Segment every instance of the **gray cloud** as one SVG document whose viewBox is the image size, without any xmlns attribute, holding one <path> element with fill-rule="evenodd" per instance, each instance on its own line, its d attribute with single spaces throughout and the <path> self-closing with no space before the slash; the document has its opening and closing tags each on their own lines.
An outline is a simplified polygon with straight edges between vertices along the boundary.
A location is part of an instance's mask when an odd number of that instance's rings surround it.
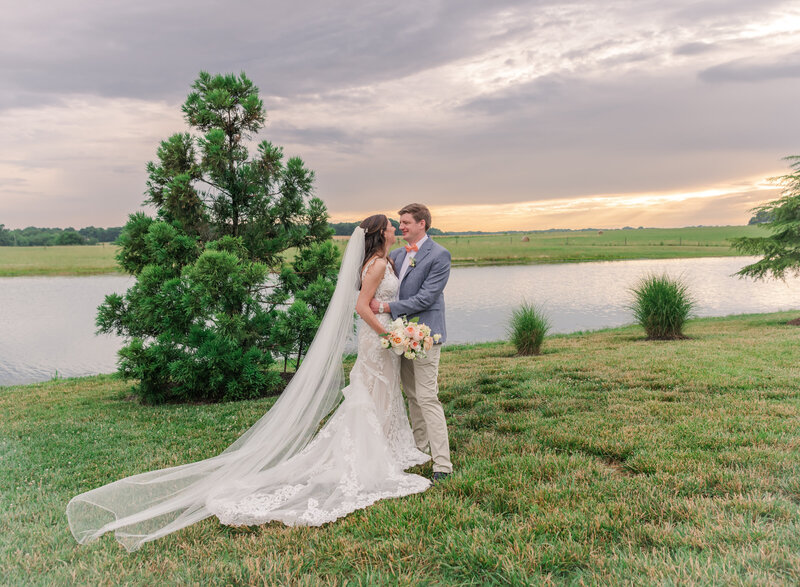
<svg viewBox="0 0 800 587">
<path fill-rule="evenodd" d="M 800 68 L 800 53 L 779 55 L 760 39 L 736 38 L 736 28 L 792 2 L 739 0 L 701 2 L 616 1 L 608 4 L 518 0 L 328 1 L 249 0 L 226 5 L 209 0 L 119 3 L 90 0 L 19 4 L 6 11 L 0 26 L 0 65 L 4 72 L 0 110 L 27 106 L 41 136 L 34 141 L 23 129 L 16 140 L 32 145 L 23 161 L 0 161 L 12 167 L 9 178 L 43 169 L 54 172 L 60 194 L 41 193 L 36 205 L 50 201 L 53 215 L 77 225 L 88 210 L 108 216 L 86 219 L 86 224 L 118 224 L 141 202 L 146 158 L 153 157 L 163 126 L 136 135 L 125 159 L 103 159 L 103 150 L 82 151 L 85 130 L 75 127 L 61 133 L 64 146 L 40 155 L 36 140 L 46 145 L 50 137 L 36 118 L 39 105 L 60 105 L 71 95 L 163 101 L 178 109 L 198 71 L 245 72 L 261 89 L 270 118 L 264 137 L 303 157 L 318 176 L 318 193 L 333 210 L 358 210 L 418 197 L 434 205 L 527 201 L 589 194 L 686 189 L 776 170 L 795 147 L 800 125 L 782 113 L 793 111 Z M 435 95 L 435 90 L 410 108 L 430 108 L 431 129 L 391 111 L 397 97 L 379 87 L 383 82 L 402 84 L 412 76 L 497 52 L 505 42 L 521 48 L 513 54 L 494 56 L 491 63 L 550 72 L 530 82 L 490 70 L 457 72 L 465 78 L 487 80 L 473 96 Z M 337 112 L 363 112 L 365 121 L 337 117 Z M 4 195 L 13 184 L 0 184 L 0 217 Z M 309 117 L 282 118 L 287 111 L 309 113 Z M 76 210 L 65 213 L 64 192 Z M 36 212 L 27 211 L 17 204 L 17 219 Z M 692 58 L 666 61 L 671 54 Z M 113 127 L 104 140 L 115 140 Z"/>
<path fill-rule="evenodd" d="M 672 10 L 672 19 L 683 24 L 695 24 L 699 22 L 740 22 L 752 15 L 760 15 L 776 7 L 788 4 L 787 0 L 760 0 L 756 2 L 749 0 L 705 0 L 668 4 L 675 7 Z"/>
<path fill-rule="evenodd" d="M 561 198 L 577 194 L 623 193 L 681 189 L 690 186 L 724 183 L 734 177 L 758 175 L 760 170 L 782 168 L 781 157 L 795 148 L 799 126 L 781 114 L 792 110 L 795 99 L 787 80 L 776 80 L 765 86 L 746 87 L 732 96 L 724 87 L 705 88 L 690 75 L 654 78 L 646 71 L 606 80 L 587 80 L 579 77 L 555 76 L 540 79 L 491 98 L 478 99 L 462 107 L 466 121 L 471 116 L 488 116 L 492 125 L 471 133 L 468 127 L 437 142 L 434 149 L 449 155 L 425 172 L 424 181 L 443 203 L 482 203 L 490 193 L 493 203 Z M 420 151 L 421 142 L 414 135 L 401 142 L 407 147 L 416 146 L 419 156 L 416 162 L 437 158 L 433 148 Z M 470 185 L 448 190 L 448 179 L 469 174 L 471 169 L 481 171 L 470 176 Z M 378 190 L 378 185 L 370 182 L 368 192 Z M 403 184 L 402 172 L 394 181 Z M 367 204 L 366 194 L 357 203 Z M 406 174 L 414 172 L 411 166 L 405 168 Z M 406 181 L 406 189 L 412 189 L 412 183 Z"/>
<path fill-rule="evenodd" d="M 319 147 L 343 147 L 351 150 L 360 149 L 365 145 L 366 139 L 363 135 L 353 132 L 349 132 L 345 129 L 333 126 L 309 126 L 301 127 L 283 122 L 276 122 L 269 126 L 267 134 L 270 141 L 277 144 L 292 142 L 298 143 L 312 148 Z"/>
<path fill-rule="evenodd" d="M 495 12 L 522 6 L 533 9 L 539 3 L 504 0 L 487 4 L 478 0 L 439 2 L 397 2 L 377 1 L 353 3 L 344 0 L 304 3 L 286 1 L 245 2 L 222 9 L 218 2 L 181 0 L 174 2 L 143 1 L 132 4 L 103 3 L 86 0 L 57 5 L 42 19 L 40 5 L 17 6 L 0 30 L 7 36 L 0 60 L 10 91 L 0 97 L 5 108 L 17 103 L 12 96 L 22 91 L 43 96 L 76 93 L 156 99 L 180 100 L 199 70 L 224 71 L 246 70 L 251 78 L 260 80 L 264 93 L 278 96 L 329 91 L 337 88 L 398 78 L 465 56 L 479 53 L 502 39 L 529 34 L 529 28 L 519 23 L 487 35 L 481 25 Z M 25 29 L 49 29 L 52 33 L 30 37 Z"/>
<path fill-rule="evenodd" d="M 701 42 L 691 42 L 679 46 L 673 50 L 673 54 L 678 55 L 697 55 L 707 53 L 713 51 L 718 48 L 716 44 Z"/>
<path fill-rule="evenodd" d="M 600 51 L 624 45 L 622 41 L 617 39 L 609 39 L 585 48 L 575 49 L 564 53 L 564 57 L 571 60 L 578 60 L 592 55 Z"/>
<path fill-rule="evenodd" d="M 705 82 L 714 83 L 739 82 L 761 82 L 786 78 L 800 78 L 800 52 L 795 52 L 767 61 L 751 59 L 739 59 L 720 64 L 706 69 L 699 73 L 699 78 Z"/>
<path fill-rule="evenodd" d="M 0 188 L 18 188 L 23 186 L 27 183 L 25 178 L 21 177 L 2 177 L 0 180 Z"/>
</svg>

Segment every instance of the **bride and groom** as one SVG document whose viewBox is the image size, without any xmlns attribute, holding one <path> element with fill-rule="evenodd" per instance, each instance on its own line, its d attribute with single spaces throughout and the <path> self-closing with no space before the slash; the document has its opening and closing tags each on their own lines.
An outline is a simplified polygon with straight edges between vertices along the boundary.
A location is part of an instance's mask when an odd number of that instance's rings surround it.
<svg viewBox="0 0 800 587">
<path fill-rule="evenodd" d="M 66 507 L 71 531 L 78 543 L 87 543 L 110 531 L 131 552 L 145 543 L 214 515 L 227 525 L 258 525 L 277 520 L 288 525 L 322 525 L 386 498 L 401 497 L 424 491 L 432 484 L 429 479 L 405 470 L 433 459 L 433 483 L 440 481 L 452 472 L 445 415 L 438 397 L 439 344 L 434 345 L 422 359 L 410 360 L 386 350 L 380 342 L 395 317 L 417 318 L 446 340 L 443 293 L 450 271 L 450 253 L 426 235 L 432 219 L 426 206 L 412 203 L 399 211 L 400 229 L 408 245 L 389 252 L 396 239 L 394 228 L 384 214 L 370 216 L 356 228 L 345 250 L 334 294 L 305 360 L 272 408 L 220 455 L 202 461 L 131 476 L 74 497 Z M 341 362 L 351 332 L 354 308 L 359 315 L 358 354 L 347 386 L 343 385 Z M 410 424 L 401 392 L 401 386 L 408 400 Z M 344 400 L 332 411 L 343 394 Z"/>
</svg>

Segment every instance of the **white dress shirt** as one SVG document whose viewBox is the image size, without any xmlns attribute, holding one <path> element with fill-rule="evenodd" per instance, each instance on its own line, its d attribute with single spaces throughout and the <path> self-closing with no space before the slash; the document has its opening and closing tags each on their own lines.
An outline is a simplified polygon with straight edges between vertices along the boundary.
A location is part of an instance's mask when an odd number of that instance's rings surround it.
<svg viewBox="0 0 800 587">
<path fill-rule="evenodd" d="M 418 251 L 413 251 L 407 251 L 407 252 L 400 270 L 399 276 L 399 280 L 402 281 L 410 265 L 411 260 L 415 257 Z M 416 243 L 418 250 L 427 239 L 427 233 Z"/>
</svg>

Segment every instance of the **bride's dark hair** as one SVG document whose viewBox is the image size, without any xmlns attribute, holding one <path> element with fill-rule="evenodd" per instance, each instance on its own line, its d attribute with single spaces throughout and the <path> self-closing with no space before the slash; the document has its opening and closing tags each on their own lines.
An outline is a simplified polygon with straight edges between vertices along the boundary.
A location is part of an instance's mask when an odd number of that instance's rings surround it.
<svg viewBox="0 0 800 587">
<path fill-rule="evenodd" d="M 388 222 L 388 217 L 380 213 L 367 218 L 361 222 L 360 227 L 364 230 L 365 238 L 365 251 L 364 258 L 362 262 L 362 269 L 368 260 L 375 256 L 383 257 L 386 243 L 384 236 L 384 232 Z M 392 259 L 388 259 L 390 263 Z"/>
</svg>

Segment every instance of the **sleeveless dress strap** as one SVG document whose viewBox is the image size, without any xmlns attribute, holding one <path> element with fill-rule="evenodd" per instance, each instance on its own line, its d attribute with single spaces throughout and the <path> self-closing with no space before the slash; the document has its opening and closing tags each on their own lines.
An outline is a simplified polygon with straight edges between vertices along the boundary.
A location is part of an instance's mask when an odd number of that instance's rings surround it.
<svg viewBox="0 0 800 587">
<path fill-rule="evenodd" d="M 374 256 L 373 258 L 369 260 L 362 270 L 361 274 L 361 278 L 363 282 L 363 280 L 366 274 L 369 269 L 379 257 L 378 256 Z"/>
</svg>

